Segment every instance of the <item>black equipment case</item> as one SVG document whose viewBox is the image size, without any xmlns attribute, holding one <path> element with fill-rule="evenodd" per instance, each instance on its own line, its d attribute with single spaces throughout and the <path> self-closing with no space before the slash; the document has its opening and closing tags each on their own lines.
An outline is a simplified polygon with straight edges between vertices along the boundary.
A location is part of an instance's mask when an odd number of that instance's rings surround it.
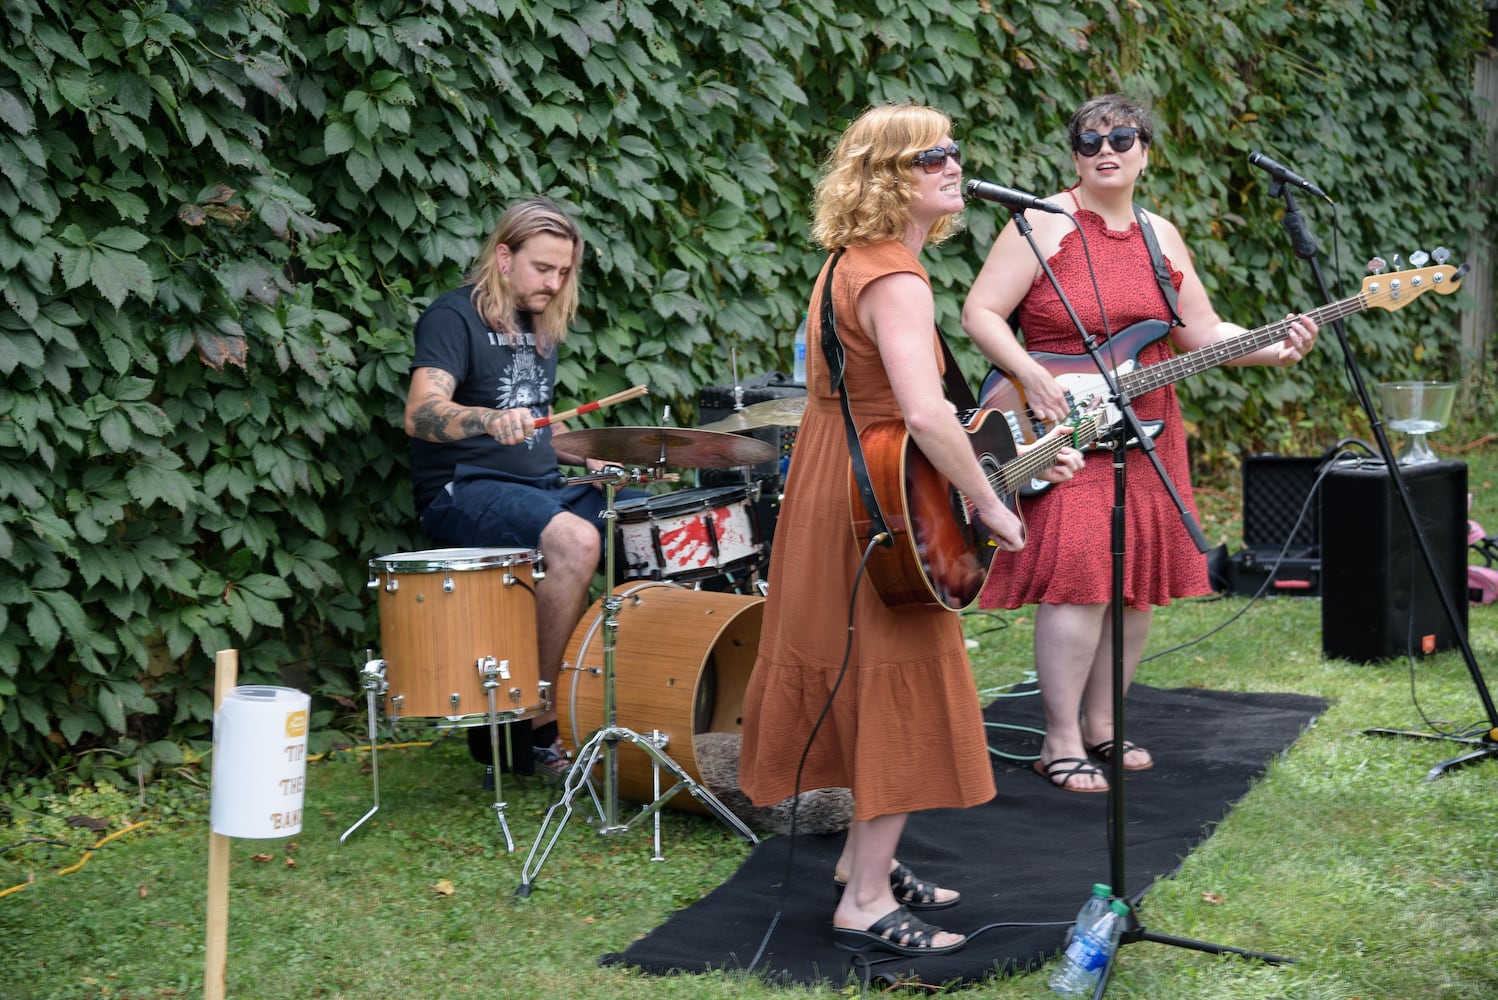
<svg viewBox="0 0 1498 1000">
<path fill-rule="evenodd" d="M 1327 456 L 1304 457 L 1269 455 L 1247 456 L 1243 466 L 1243 549 L 1230 556 L 1227 583 L 1232 593 L 1248 596 L 1260 594 L 1309 597 L 1322 595 L 1322 566 L 1320 546 L 1320 498 L 1311 494 Z"/>
</svg>

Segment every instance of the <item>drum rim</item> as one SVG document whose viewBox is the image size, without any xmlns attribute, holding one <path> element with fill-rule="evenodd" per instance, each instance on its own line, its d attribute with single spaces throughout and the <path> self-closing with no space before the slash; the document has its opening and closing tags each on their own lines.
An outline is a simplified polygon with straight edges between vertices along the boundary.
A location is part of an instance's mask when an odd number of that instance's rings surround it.
<svg viewBox="0 0 1498 1000">
<path fill-rule="evenodd" d="M 685 513 L 718 509 L 740 501 L 748 502 L 751 492 L 750 486 L 720 485 L 707 487 L 697 487 L 657 494 L 641 498 L 635 498 L 616 504 L 616 512 L 621 515 L 643 510 L 646 516 L 633 519 L 639 521 L 652 520 L 652 515 L 675 516 Z M 720 501 L 706 502 L 709 497 L 715 497 L 721 494 L 725 499 Z"/>
<path fill-rule="evenodd" d="M 455 571 L 459 572 L 497 568 L 535 563 L 540 557 L 539 550 L 516 547 L 451 547 L 395 553 L 370 559 L 370 568 L 395 573 Z"/>
</svg>

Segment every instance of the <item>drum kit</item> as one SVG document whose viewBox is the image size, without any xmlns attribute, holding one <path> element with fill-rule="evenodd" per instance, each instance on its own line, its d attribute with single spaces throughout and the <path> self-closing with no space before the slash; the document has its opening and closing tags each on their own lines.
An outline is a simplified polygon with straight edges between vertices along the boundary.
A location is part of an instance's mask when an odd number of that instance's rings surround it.
<svg viewBox="0 0 1498 1000">
<path fill-rule="evenodd" d="M 368 587 L 377 592 L 383 658 L 368 658 L 361 672 L 370 738 L 373 805 L 339 840 L 344 841 L 380 809 L 376 731 L 379 708 L 391 724 L 453 729 L 487 726 L 495 773 L 495 812 L 509 852 L 514 850 L 499 783 L 499 726 L 556 711 L 564 745 L 573 754 L 560 799 L 549 808 L 523 870 L 519 895 L 526 895 L 585 789 L 596 809 L 599 834 L 621 834 L 649 816 L 654 819 L 654 860 L 661 860 L 661 809 L 682 790 L 691 794 L 679 808 L 712 814 L 752 844 L 757 837 L 702 784 L 691 741 L 695 733 L 739 730 L 742 700 L 756 653 L 764 597 L 756 573 L 767 554 L 751 509 L 757 486 L 692 488 L 615 502 L 620 485 L 675 480 L 665 469 L 733 469 L 776 458 L 772 445 L 732 430 L 799 422 L 804 398 L 753 403 L 704 428 L 604 427 L 557 433 L 552 442 L 560 452 L 609 463 L 598 471 L 564 479 L 565 484 L 596 483 L 605 493 L 604 579 L 624 580 L 583 615 L 565 651 L 558 699 L 539 675 L 533 587 L 546 576 L 542 552 L 522 549 L 457 548 L 398 553 L 370 560 Z M 760 592 L 750 595 L 704 589 L 702 584 L 742 578 L 753 575 Z M 621 789 L 630 802 L 649 802 L 625 822 L 618 815 Z M 643 752 L 620 760 L 621 743 Z M 675 777 L 674 785 L 662 791 L 662 770 Z M 630 623 L 621 642 L 620 619 Z"/>
</svg>

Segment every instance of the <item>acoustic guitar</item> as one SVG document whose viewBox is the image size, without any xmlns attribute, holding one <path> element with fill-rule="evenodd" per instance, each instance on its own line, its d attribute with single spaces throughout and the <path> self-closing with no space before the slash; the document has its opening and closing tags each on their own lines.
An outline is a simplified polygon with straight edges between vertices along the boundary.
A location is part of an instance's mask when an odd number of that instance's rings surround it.
<svg viewBox="0 0 1498 1000">
<path fill-rule="evenodd" d="M 892 536 L 892 544 L 874 547 L 864 571 L 886 606 L 935 605 L 957 612 L 976 601 L 989 575 L 996 546 L 967 498 L 934 468 L 910 438 L 902 419 L 876 421 L 859 433 L 873 490 Z M 1018 514 L 1017 491 L 1053 464 L 1058 453 L 1067 446 L 1084 448 L 1108 427 L 1100 406 L 1065 420 L 1073 434 L 1047 441 L 1018 456 L 1013 436 L 1003 414 L 980 408 L 961 415 L 968 442 L 993 489 L 1009 508 Z M 872 526 L 850 465 L 848 483 L 850 518 L 854 537 L 861 545 L 870 537 Z"/>
</svg>

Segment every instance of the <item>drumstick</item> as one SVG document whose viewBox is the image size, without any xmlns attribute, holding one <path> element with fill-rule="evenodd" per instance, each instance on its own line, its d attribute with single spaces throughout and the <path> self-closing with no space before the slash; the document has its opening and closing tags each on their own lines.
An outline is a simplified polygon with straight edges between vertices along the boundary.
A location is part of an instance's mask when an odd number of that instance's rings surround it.
<svg viewBox="0 0 1498 1000">
<path fill-rule="evenodd" d="M 599 409 L 646 395 L 649 391 L 647 385 L 638 385 L 631 388 L 596 401 L 590 402 L 569 410 L 536 419 L 535 426 L 541 427 L 579 415 L 595 411 Z"/>
</svg>

